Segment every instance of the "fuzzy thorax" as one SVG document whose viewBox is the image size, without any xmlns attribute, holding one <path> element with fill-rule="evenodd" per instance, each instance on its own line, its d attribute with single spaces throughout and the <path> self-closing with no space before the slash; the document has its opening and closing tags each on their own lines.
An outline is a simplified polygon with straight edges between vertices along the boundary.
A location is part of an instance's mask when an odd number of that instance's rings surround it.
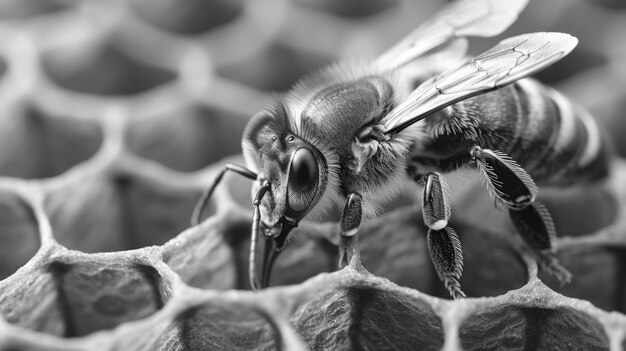
<svg viewBox="0 0 626 351">
<path fill-rule="evenodd" d="M 381 133 L 381 126 L 374 125 L 356 136 L 351 146 L 352 159 L 345 161 L 345 165 L 342 171 L 342 186 L 346 192 L 356 192 L 361 194 L 363 198 L 363 218 L 373 218 L 378 214 L 378 210 L 381 206 L 397 197 L 405 188 L 407 178 L 406 171 L 406 159 L 413 143 L 412 136 L 412 127 L 401 133 L 392 136 Z"/>
</svg>

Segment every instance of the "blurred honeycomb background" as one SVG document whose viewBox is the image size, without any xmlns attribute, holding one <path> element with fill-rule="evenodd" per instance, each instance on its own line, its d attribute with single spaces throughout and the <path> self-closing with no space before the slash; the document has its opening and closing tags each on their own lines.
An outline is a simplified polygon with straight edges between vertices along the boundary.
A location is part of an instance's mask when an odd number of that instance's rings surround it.
<svg viewBox="0 0 626 351">
<path fill-rule="evenodd" d="M 246 268 L 251 213 L 249 181 L 228 175 L 217 191 L 202 225 L 189 229 L 189 218 L 196 200 L 227 160 L 240 162 L 240 136 L 246 121 L 276 92 L 285 91 L 303 75 L 329 63 L 352 57 L 374 57 L 445 5 L 443 0 L 2 0 L 0 4 L 0 338 L 1 350 L 350 350 L 450 350 L 543 349 L 566 350 L 622 350 L 626 344 L 626 167 L 621 157 L 626 156 L 626 7 L 621 0 L 532 0 L 517 22 L 499 38 L 471 40 L 471 52 L 477 54 L 504 37 L 535 31 L 563 31 L 577 36 L 581 42 L 571 55 L 536 76 L 590 110 L 617 143 L 612 176 L 598 185 L 565 189 L 542 189 L 541 197 L 553 213 L 559 234 L 559 259 L 574 275 L 573 283 L 563 286 L 536 270 L 538 265 L 514 234 L 505 214 L 494 210 L 476 175 L 451 175 L 454 190 L 453 225 L 460 234 L 466 261 L 462 283 L 470 298 L 451 302 L 431 266 L 425 243 L 425 233 L 414 195 L 390 204 L 380 221 L 364 224 L 361 242 L 365 271 L 349 267 L 336 273 L 338 226 L 332 214 L 322 223 L 304 223 L 294 233 L 298 239 L 278 260 L 270 290 L 250 292 Z"/>
</svg>

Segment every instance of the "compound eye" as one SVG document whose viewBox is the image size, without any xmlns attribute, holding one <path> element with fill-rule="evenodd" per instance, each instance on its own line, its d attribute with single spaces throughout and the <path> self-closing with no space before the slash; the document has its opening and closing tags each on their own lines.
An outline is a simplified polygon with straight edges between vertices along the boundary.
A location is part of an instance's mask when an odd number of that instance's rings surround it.
<svg viewBox="0 0 626 351">
<path fill-rule="evenodd" d="M 319 179 L 319 170 L 317 161 L 311 151 L 306 148 L 300 148 L 295 151 L 292 157 L 289 170 L 288 189 L 287 197 L 289 208 L 296 213 L 300 213 L 306 210 L 314 199 L 317 191 Z"/>
</svg>

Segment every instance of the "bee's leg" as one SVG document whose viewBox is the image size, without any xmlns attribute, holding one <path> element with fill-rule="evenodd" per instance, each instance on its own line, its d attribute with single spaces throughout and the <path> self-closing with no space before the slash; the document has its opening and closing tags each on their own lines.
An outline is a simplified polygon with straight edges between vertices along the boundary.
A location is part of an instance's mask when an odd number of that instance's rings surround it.
<svg viewBox="0 0 626 351">
<path fill-rule="evenodd" d="M 340 226 L 341 231 L 341 235 L 339 247 L 339 267 L 342 268 L 349 264 L 352 259 L 352 255 L 360 257 L 357 234 L 361 223 L 362 215 L 362 198 L 360 194 L 352 192 L 348 195 L 346 203 L 342 214 Z"/>
<path fill-rule="evenodd" d="M 242 166 L 235 164 L 227 163 L 223 169 L 218 174 L 211 185 L 203 192 L 194 209 L 192 214 L 191 221 L 191 225 L 195 226 L 199 224 L 202 213 L 212 194 L 217 186 L 221 181 L 224 175 L 228 171 L 232 171 L 247 178 L 254 180 L 257 179 L 257 174 L 250 170 Z"/>
<path fill-rule="evenodd" d="M 541 269 L 558 279 L 561 284 L 569 283 L 571 280 L 571 273 L 557 261 L 555 244 L 556 238 L 556 231 L 550 214 L 546 207 L 538 201 L 535 201 L 522 209 L 517 209 L 509 208 L 509 214 L 511 219 L 518 232 L 527 244 L 533 251 Z"/>
<path fill-rule="evenodd" d="M 459 280 L 462 274 L 463 266 L 463 257 L 460 242 L 456 233 L 448 224 L 451 213 L 450 207 L 449 190 L 446 181 L 439 173 L 434 172 L 424 176 L 425 184 L 424 188 L 422 212 L 425 225 L 429 228 L 427 236 L 427 242 L 430 255 L 435 269 L 439 277 L 451 295 L 455 299 L 463 298 L 467 295 L 461 290 Z"/>
<path fill-rule="evenodd" d="M 508 207 L 510 217 L 520 236 L 533 251 L 542 269 L 554 276 L 562 283 L 569 282 L 571 278 L 571 274 L 564 267 L 560 265 L 555 255 L 556 231 L 550 214 L 545 206 L 536 200 L 538 190 L 534 182 L 525 170 L 509 157 L 503 153 L 493 150 L 485 149 L 475 146 L 470 152 L 472 160 L 476 162 L 487 182 L 490 192 L 497 202 Z"/>
</svg>

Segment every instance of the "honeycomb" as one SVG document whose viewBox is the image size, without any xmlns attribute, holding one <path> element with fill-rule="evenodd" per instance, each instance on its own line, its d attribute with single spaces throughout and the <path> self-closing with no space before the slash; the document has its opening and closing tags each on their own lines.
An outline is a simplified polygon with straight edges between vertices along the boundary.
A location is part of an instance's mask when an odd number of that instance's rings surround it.
<svg viewBox="0 0 626 351">
<path fill-rule="evenodd" d="M 319 223 L 305 222 L 292 233 L 298 239 L 278 258 L 269 289 L 251 292 L 246 270 L 252 210 L 249 181 L 230 174 L 217 189 L 202 225 L 190 228 L 188 222 L 197 198 L 227 161 L 242 163 L 239 140 L 247 119 L 267 102 L 273 91 L 285 91 L 301 76 L 335 60 L 377 55 L 443 6 L 443 0 L 113 0 L 109 1 L 11 0 L 0 4 L 0 350 L 404 350 L 494 350 L 498 349 L 622 350 L 626 343 L 626 154 L 624 110 L 626 106 L 626 7 L 617 0 L 531 2 L 518 21 L 501 37 L 472 40 L 472 52 L 477 54 L 505 36 L 537 31 L 563 31 L 577 36 L 581 43 L 571 55 L 536 76 L 590 110 L 616 142 L 611 177 L 595 185 L 562 189 L 541 189 L 541 200 L 551 209 L 559 234 L 559 259 L 574 275 L 572 282 L 563 286 L 537 269 L 537 262 L 515 234 L 505 213 L 494 209 L 475 172 L 449 176 L 454 196 L 452 225 L 460 235 L 466 263 L 461 283 L 470 298 L 451 301 L 430 264 L 415 186 L 407 183 L 407 196 L 388 205 L 379 221 L 365 223 L 361 233 L 362 262 L 337 271 L 339 228 L 337 210 Z"/>
</svg>

